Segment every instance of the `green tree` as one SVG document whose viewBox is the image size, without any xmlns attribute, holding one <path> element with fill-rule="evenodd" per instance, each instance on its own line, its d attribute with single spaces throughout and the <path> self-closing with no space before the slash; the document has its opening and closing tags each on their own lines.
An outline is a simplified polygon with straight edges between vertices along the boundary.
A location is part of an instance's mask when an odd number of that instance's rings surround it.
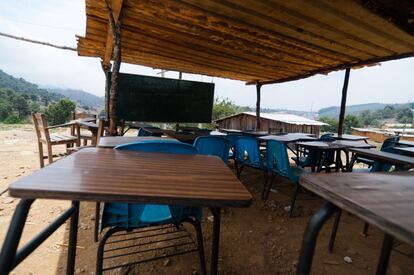
<svg viewBox="0 0 414 275">
<path fill-rule="evenodd" d="M 12 106 L 7 102 L 3 100 L 0 100 L 0 121 L 2 121 L 12 114 Z"/>
<path fill-rule="evenodd" d="M 30 101 L 29 108 L 30 112 L 40 112 L 42 108 L 41 107 L 40 103 L 37 101 L 32 101 L 31 103 Z"/>
<path fill-rule="evenodd" d="M 230 100 L 228 99 L 222 99 L 216 98 L 213 107 L 212 116 L 212 120 L 214 121 L 218 119 L 226 117 L 240 112 L 244 111 L 244 108 L 236 105 Z"/>
<path fill-rule="evenodd" d="M 413 123 L 413 115 L 414 115 L 411 109 L 409 108 L 398 109 L 396 116 L 397 121 L 401 123 Z"/>
<path fill-rule="evenodd" d="M 327 116 L 323 116 L 319 118 L 319 121 L 328 124 L 328 125 L 321 126 L 321 131 L 326 133 L 327 132 L 335 133 L 337 131 L 338 125 L 338 120 L 335 119 Z"/>
<path fill-rule="evenodd" d="M 70 118 L 71 112 L 75 111 L 76 105 L 73 101 L 72 101 L 68 99 L 61 99 L 56 103 L 50 104 L 46 111 L 46 114 L 48 118 L 49 123 L 52 125 L 61 124 L 67 122 Z"/>
<path fill-rule="evenodd" d="M 344 132 L 348 134 L 350 134 L 352 130 L 352 128 L 358 128 L 362 127 L 362 124 L 358 116 L 352 115 L 346 115 L 345 119 L 344 120 Z"/>
<path fill-rule="evenodd" d="M 14 97 L 13 95 L 11 102 L 14 109 L 18 114 L 18 118 L 21 119 L 25 118 L 26 116 L 30 114 L 29 105 L 26 98 L 24 96 L 20 95 L 15 95 Z"/>
</svg>

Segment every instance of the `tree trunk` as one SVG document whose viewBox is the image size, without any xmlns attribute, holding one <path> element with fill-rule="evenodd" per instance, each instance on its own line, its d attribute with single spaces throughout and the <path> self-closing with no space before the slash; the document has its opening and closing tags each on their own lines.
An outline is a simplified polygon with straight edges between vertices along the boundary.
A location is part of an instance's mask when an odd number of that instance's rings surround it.
<svg viewBox="0 0 414 275">
<path fill-rule="evenodd" d="M 112 32 L 113 46 L 113 53 L 112 51 L 113 62 L 111 80 L 111 84 L 109 92 L 109 131 L 111 136 L 116 136 L 118 133 L 117 129 L 118 121 L 116 115 L 117 110 L 118 88 L 118 81 L 121 62 L 121 35 L 122 17 L 123 19 L 122 11 L 122 7 L 117 21 L 115 22 L 112 10 L 107 1 L 106 2 L 108 10 L 109 24 Z"/>
</svg>

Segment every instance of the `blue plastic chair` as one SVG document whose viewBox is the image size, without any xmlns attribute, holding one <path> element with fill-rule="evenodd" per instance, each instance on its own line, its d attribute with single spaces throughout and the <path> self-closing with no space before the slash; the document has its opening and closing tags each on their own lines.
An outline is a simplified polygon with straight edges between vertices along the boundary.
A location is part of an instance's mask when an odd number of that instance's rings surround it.
<svg viewBox="0 0 414 275">
<path fill-rule="evenodd" d="M 264 171 L 266 174 L 267 170 L 265 160 L 261 156 L 259 146 L 259 144 L 256 138 L 248 136 L 238 136 L 235 142 L 235 162 L 237 177 L 240 178 L 241 173 L 244 167 L 247 166 Z M 240 167 L 237 166 L 240 165 Z"/>
<path fill-rule="evenodd" d="M 266 201 L 273 184 L 274 178 L 278 176 L 286 178 L 295 184 L 295 189 L 294 193 L 292 197 L 290 208 L 290 216 L 292 216 L 293 211 L 296 199 L 298 194 L 300 190 L 299 180 L 301 175 L 306 171 L 299 167 L 291 167 L 288 156 L 286 144 L 282 142 L 273 140 L 269 140 L 266 144 L 267 152 L 266 158 L 267 162 L 267 168 L 272 174 L 270 181 L 265 188 L 262 194 L 264 200 Z"/>
<path fill-rule="evenodd" d="M 382 171 L 387 172 L 391 169 L 392 165 L 388 164 L 382 164 L 366 158 L 360 157 L 359 156 L 356 160 L 357 163 L 363 163 L 367 165 L 371 168 L 369 172 L 377 172 Z M 400 139 L 400 136 L 393 136 L 383 141 L 382 145 L 381 146 L 380 151 L 392 153 L 399 153 L 397 149 L 396 151 L 394 148 Z"/>
<path fill-rule="evenodd" d="M 205 274 L 205 265 L 203 241 L 200 222 L 202 217 L 202 209 L 198 207 L 190 207 L 175 205 L 143 204 L 119 203 L 105 203 L 101 221 L 101 230 L 107 227 L 112 227 L 106 233 L 99 243 L 97 262 L 97 274 L 102 273 L 102 268 L 104 248 L 106 242 L 109 237 L 116 232 L 126 230 L 128 231 L 144 227 L 168 224 L 173 224 L 177 225 L 183 222 L 188 222 L 192 224 L 196 230 L 200 261 L 201 273 Z M 197 148 L 191 145 L 171 140 L 159 141 L 161 140 L 146 140 L 117 146 L 113 149 L 120 150 L 129 150 L 133 151 L 166 153 L 173 154 L 198 154 Z"/>
<path fill-rule="evenodd" d="M 223 137 L 215 136 L 200 136 L 194 141 L 194 145 L 197 149 L 199 154 L 209 155 L 213 155 L 217 156 L 222 159 L 225 164 L 229 163 L 228 162 L 230 147 L 229 141 Z"/>
<path fill-rule="evenodd" d="M 158 127 L 140 127 L 138 131 L 137 136 L 155 136 L 160 137 L 163 135 L 159 133 L 155 133 L 155 134 L 149 131 L 146 130 L 149 129 L 161 129 Z"/>
</svg>

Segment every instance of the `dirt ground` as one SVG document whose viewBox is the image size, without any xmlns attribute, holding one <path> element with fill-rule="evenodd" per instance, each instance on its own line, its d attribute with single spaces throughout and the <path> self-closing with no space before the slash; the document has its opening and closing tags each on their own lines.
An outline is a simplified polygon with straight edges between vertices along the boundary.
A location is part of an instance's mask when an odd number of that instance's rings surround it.
<svg viewBox="0 0 414 275">
<path fill-rule="evenodd" d="M 280 180 L 274 184 L 277 192 L 272 192 L 266 205 L 260 199 L 260 194 L 263 183 L 263 174 L 247 168 L 243 172 L 241 179 L 254 196 L 255 200 L 250 208 L 240 209 L 224 209 L 222 217 L 219 268 L 219 274 L 294 274 L 304 230 L 312 213 L 324 202 L 313 194 L 303 193 L 299 195 L 294 217 L 290 219 L 285 208 L 289 203 L 293 185 Z M 339 228 L 336 245 L 332 254 L 327 251 L 327 246 L 332 220 L 325 225 L 318 240 L 318 244 L 314 259 L 312 274 L 374 274 L 380 250 L 383 233 L 372 226 L 367 237 L 360 235 L 364 223 L 352 215 L 344 214 Z M 0 191 L 4 190 L 10 183 L 39 169 L 39 165 L 34 133 L 31 125 L 10 127 L 0 126 Z M 65 274 L 69 222 L 59 229 L 30 256 L 14 270 L 11 274 Z M 82 201 L 81 205 L 76 263 L 76 274 L 94 274 L 97 245 L 93 241 L 94 211 L 95 203 Z M 196 252 L 143 264 L 134 267 L 112 270 L 107 274 L 198 274 L 198 257 Z M 25 228 L 21 244 L 32 237 L 69 206 L 70 202 L 50 200 L 37 200 L 32 207 Z M 388 274 L 414 274 L 413 249 L 402 243 L 396 247 L 392 254 Z M 0 198 L 0 245 L 3 240 L 13 212 L 19 200 L 8 196 L 6 191 Z M 205 243 L 206 256 L 209 265 L 211 233 L 212 226 L 210 214 L 206 209 L 202 224 Z M 121 263 L 134 261 L 136 256 L 132 256 L 122 259 Z M 353 262 L 347 263 L 343 257 L 349 257 Z M 64 151 L 64 146 L 59 150 Z"/>
</svg>

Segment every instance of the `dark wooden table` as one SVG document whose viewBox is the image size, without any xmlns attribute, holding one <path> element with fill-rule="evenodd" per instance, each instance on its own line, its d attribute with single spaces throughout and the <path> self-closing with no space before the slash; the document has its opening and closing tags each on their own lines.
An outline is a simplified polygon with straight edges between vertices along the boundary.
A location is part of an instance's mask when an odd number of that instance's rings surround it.
<svg viewBox="0 0 414 275">
<path fill-rule="evenodd" d="M 262 131 L 246 130 L 228 129 L 218 129 L 221 131 L 227 133 L 238 134 L 251 136 L 258 137 L 269 135 L 268 131 Z"/>
<path fill-rule="evenodd" d="M 105 148 L 86 148 L 71 155 L 11 184 L 9 190 L 10 196 L 22 198 L 15 211 L 0 254 L 0 274 L 6 274 L 29 254 L 70 217 L 71 221 L 68 254 L 67 273 L 73 274 L 76 250 L 79 201 L 150 203 L 206 207 L 210 208 L 214 216 L 212 242 L 211 274 L 217 273 L 221 211 L 221 207 L 247 207 L 251 204 L 252 196 L 231 171 L 219 158 L 202 155 L 182 155 L 113 150 Z M 23 248 L 16 253 L 17 247 L 31 204 L 36 199 L 56 199 L 69 200 L 73 202 L 73 206 L 55 221 L 51 230 L 48 226 L 40 241 L 38 236 L 31 241 L 37 244 L 26 252 Z"/>
<path fill-rule="evenodd" d="M 301 177 L 300 182 L 301 186 L 329 201 L 313 215 L 309 222 L 304 236 L 298 264 L 297 274 L 309 274 L 318 234 L 326 220 L 340 209 L 346 210 L 367 222 L 378 227 L 385 232 L 385 236 L 377 269 L 377 274 L 385 274 L 392 247 L 394 237 L 414 247 L 414 221 L 412 214 L 414 207 L 414 173 L 406 172 L 402 173 L 357 173 L 335 174 L 308 174 Z"/>
<path fill-rule="evenodd" d="M 413 157 L 414 157 L 414 147 L 394 147 L 394 149 L 399 151 L 406 155 Z"/>
<path fill-rule="evenodd" d="M 281 135 L 270 135 L 262 136 L 258 138 L 259 140 L 264 141 L 273 140 L 282 142 L 287 143 L 291 143 L 301 141 L 314 141 L 318 139 L 316 138 L 311 136 L 311 135 L 303 133 L 287 133 L 289 134 Z"/>
<path fill-rule="evenodd" d="M 391 153 L 375 150 L 364 149 L 356 148 L 351 148 L 348 150 L 354 154 L 349 164 L 348 170 L 351 171 L 355 161 L 356 161 L 357 157 L 361 157 L 369 159 L 376 161 L 382 165 L 385 164 L 389 164 L 397 166 L 409 166 L 414 167 L 414 158 L 412 157 Z"/>
<path fill-rule="evenodd" d="M 401 145 L 405 146 L 414 147 L 414 141 L 402 140 L 400 140 L 397 144 L 397 145 Z"/>
<path fill-rule="evenodd" d="M 108 136 L 106 137 L 102 137 L 100 138 L 97 146 L 103 148 L 113 148 L 119 145 L 129 143 L 140 141 L 149 140 L 177 140 L 172 138 L 167 137 L 163 137 L 143 136 Z"/>
<path fill-rule="evenodd" d="M 334 151 L 335 155 L 335 170 L 337 171 L 341 170 L 345 171 L 348 166 L 349 158 L 346 150 L 349 148 L 349 145 L 342 144 L 341 142 L 335 142 L 337 141 L 332 142 L 318 141 L 305 141 L 303 142 L 297 142 L 296 145 L 303 148 L 308 149 L 312 149 L 318 152 L 319 158 L 318 163 L 317 172 L 320 172 L 324 163 L 324 157 L 326 153 Z M 341 152 L 343 151 L 345 152 L 346 160 L 344 165 L 341 159 Z M 326 170 L 328 173 L 331 169 L 327 166 Z M 312 171 L 314 168 L 312 166 Z"/>
<path fill-rule="evenodd" d="M 362 141 L 367 142 L 367 140 L 370 138 L 365 136 L 360 136 L 347 134 L 337 135 L 339 134 L 334 134 L 333 137 L 338 140 L 358 141 Z"/>
</svg>

